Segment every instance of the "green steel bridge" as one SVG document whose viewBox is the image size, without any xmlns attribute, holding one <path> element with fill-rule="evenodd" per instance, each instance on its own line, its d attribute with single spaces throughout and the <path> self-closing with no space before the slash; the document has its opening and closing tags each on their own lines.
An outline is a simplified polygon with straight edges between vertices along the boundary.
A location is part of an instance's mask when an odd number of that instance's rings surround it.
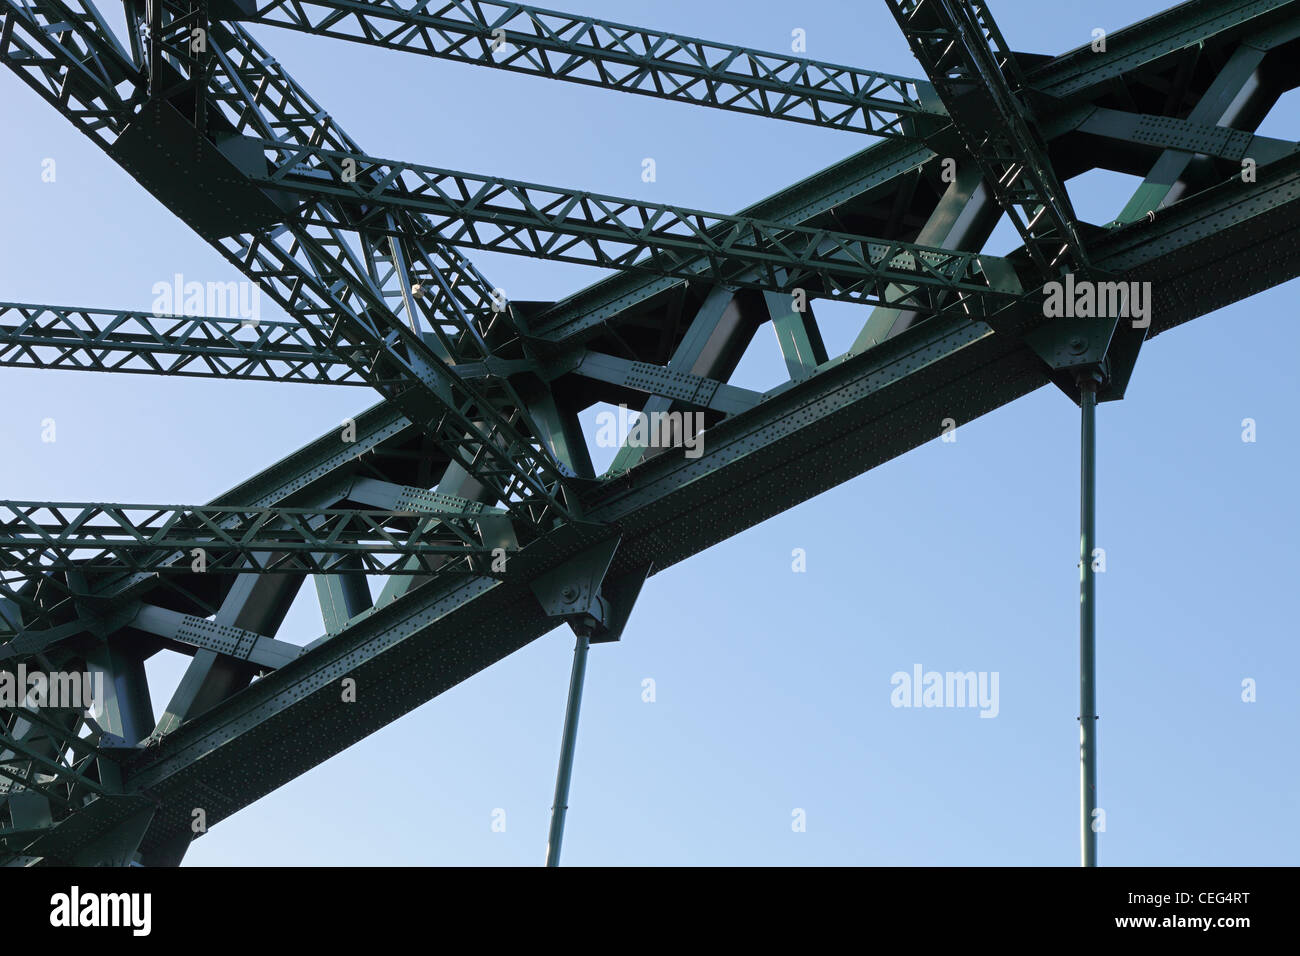
<svg viewBox="0 0 1300 956">
<path fill-rule="evenodd" d="M 0 365 L 323 384 L 375 389 L 379 403 L 205 505 L 0 501 L 0 670 L 102 674 L 106 694 L 93 711 L 24 698 L 0 706 L 0 855 L 10 864 L 178 865 L 194 837 L 193 808 L 203 807 L 208 827 L 564 622 L 577 634 L 547 863 L 559 858 L 587 648 L 619 638 L 646 577 L 939 435 L 945 415 L 964 423 L 1049 384 L 1081 405 L 1080 826 L 1082 863 L 1096 864 L 1092 534 L 1096 403 L 1121 399 L 1145 340 L 1300 274 L 1298 144 L 1253 134 L 1280 95 L 1300 84 L 1300 1 L 1193 0 L 1060 56 L 1011 52 L 983 0 L 884 0 L 926 76 L 913 79 L 490 0 L 124 0 L 128 36 L 119 36 L 89 0 L 0 0 L 0 61 L 278 303 L 292 320 L 259 322 L 30 303 L 0 302 Z M 386 159 L 362 149 L 249 32 L 274 27 L 716 109 L 864 134 L 862 150 L 735 215 L 657 204 Z M 702 454 L 625 443 L 606 472 L 596 475 L 577 417 L 596 402 L 703 416 Z M 612 268 L 613 276 L 558 301 L 506 301 L 465 252 L 485 250 Z M 1047 315 L 1044 291 L 1065 280 L 1078 287 L 1137 282 L 1150 291 L 1150 315 Z M 1143 180 L 1113 223 L 1080 222 L 1061 183 L 1094 168 Z M 757 329 L 775 327 L 789 380 L 762 394 L 728 382 Z M 828 355 L 814 313 L 820 298 L 862 304 L 861 332 L 845 355 Z M 312 576 L 326 633 L 305 647 L 276 638 L 291 601 Z M 143 661 L 163 648 L 191 658 L 160 719 L 155 721 Z M 1006 257 L 980 252 L 1004 217 L 1023 242 Z M 342 704 L 339 686 L 347 678 L 386 689 Z M 388 582 L 373 599 L 366 574 Z"/>
</svg>

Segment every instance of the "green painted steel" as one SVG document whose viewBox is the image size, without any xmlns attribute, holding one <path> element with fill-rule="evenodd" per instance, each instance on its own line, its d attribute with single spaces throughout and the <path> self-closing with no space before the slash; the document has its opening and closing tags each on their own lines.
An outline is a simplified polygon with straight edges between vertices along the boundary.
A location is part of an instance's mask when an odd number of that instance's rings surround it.
<svg viewBox="0 0 1300 956">
<path fill-rule="evenodd" d="M 835 367 L 755 410 L 694 462 L 660 456 L 627 474 L 627 487 L 607 490 L 593 512 L 598 518 L 623 522 L 630 536 L 619 551 L 657 554 L 665 567 L 936 436 L 936 424 L 916 410 L 915 398 L 930 394 L 936 401 L 963 403 L 962 395 L 978 395 L 978 406 L 964 400 L 971 419 L 1048 383 L 1040 363 L 1023 347 L 955 321 L 949 325 L 919 326 L 909 343 L 902 337 Z M 409 593 L 401 602 L 362 619 L 280 672 L 267 676 L 220 707 L 180 726 L 148 753 L 133 756 L 127 785 L 156 788 L 167 799 L 144 848 L 152 853 L 188 830 L 187 801 L 209 799 L 209 820 L 215 822 L 553 628 L 530 592 L 507 586 L 487 588 L 472 579 L 446 579 Z M 1242 196 L 1235 217 L 1220 219 L 1224 228 L 1207 237 L 1171 227 L 1173 249 L 1143 244 L 1131 251 L 1147 256 L 1137 267 L 1161 270 L 1205 242 L 1208 256 L 1258 255 L 1256 241 L 1236 228 L 1260 213 L 1254 197 Z M 363 681 L 401 669 L 412 678 L 379 701 L 359 700 L 342 733 L 322 737 L 315 724 L 336 711 L 338 667 Z M 273 766 L 258 764 L 254 727 L 276 735 L 293 759 Z M 1215 307 L 1194 298 L 1165 312 L 1161 332 Z M 214 802 L 201 782 L 235 775 L 247 782 L 240 792 Z M 1300 215 L 1299 194 L 1280 176 L 1276 210 L 1281 217 Z M 670 514 L 701 529 L 689 542 L 668 533 L 664 523 Z M 1185 212 L 1192 219 L 1229 216 L 1222 204 L 1206 202 Z M 277 695 L 290 686 L 302 688 L 301 707 L 289 710 Z M 723 512 L 709 503 L 724 492 L 745 507 Z M 1300 255 L 1282 265 L 1300 275 Z M 254 483 L 269 484 L 286 480 L 276 473 Z M 1239 273 L 1236 290 L 1246 290 L 1249 279 Z M 808 407 L 818 411 L 815 422 L 807 422 Z"/>
<path fill-rule="evenodd" d="M 561 749 L 545 861 L 547 867 L 559 866 L 575 751 L 582 693 L 589 650 L 589 638 L 580 633 L 576 638 L 562 737 Z"/>
<path fill-rule="evenodd" d="M 1038 136 L 1026 118 L 1027 108 L 1021 100 L 1028 87 L 1016 62 L 983 0 L 887 0 L 887 5 L 947 107 L 967 152 L 984 173 L 984 179 L 1025 244 L 1024 248 L 1043 275 L 1087 268 L 1088 260 L 1069 197 L 1055 173 Z"/>
<path fill-rule="evenodd" d="M 256 13 L 235 13 L 233 18 L 412 53 L 703 106 L 880 136 L 915 136 L 916 122 L 942 120 L 943 112 L 924 83 L 904 77 L 713 42 L 514 3 L 488 0 L 443 5 L 432 12 L 427 4 L 408 6 L 387 0 L 272 0 L 257 4 Z"/>
<path fill-rule="evenodd" d="M 195 166 L 194 124 L 169 103 L 155 101 L 153 110 L 140 108 L 153 92 L 144 63 L 126 78 L 136 81 L 135 94 L 126 98 L 112 84 L 115 76 L 86 77 L 85 57 L 107 57 L 115 45 L 58 2 L 5 6 L 6 43 L 0 58 L 100 143 L 119 162 L 215 246 L 310 333 L 426 430 L 450 456 L 491 484 L 525 526 L 540 530 L 572 516 L 566 476 L 546 448 L 531 441 L 527 410 L 507 382 L 471 386 L 452 371 L 456 362 L 487 357 L 491 343 L 510 334 L 509 312 L 498 307 L 494 286 L 460 255 L 440 244 L 428 224 L 399 211 L 385 224 L 404 223 L 401 239 L 365 227 L 351 230 L 365 251 L 365 264 L 350 252 L 339 228 L 351 218 L 348 211 L 332 207 L 319 214 L 329 225 L 311 226 L 303 215 L 298 225 L 279 229 L 284 212 L 274 199 L 241 177 L 251 154 L 227 129 L 243 125 L 286 142 L 317 143 L 349 151 L 360 151 L 264 49 L 241 30 L 210 23 L 209 42 L 225 54 L 193 69 L 204 77 L 212 103 L 196 132 L 222 141 L 198 152 L 196 175 L 179 180 L 168 172 L 177 162 Z M 153 30 L 174 64 L 189 64 L 188 31 L 170 31 L 171 47 Z M 153 4 L 157 15 L 183 22 L 190 12 L 185 4 Z M 73 34 L 61 33 L 56 25 L 71 20 L 79 25 Z M 88 1 L 70 6 L 94 9 Z"/>
<path fill-rule="evenodd" d="M 1080 378 L 1081 436 L 1080 469 L 1080 706 L 1081 832 L 1081 864 L 1086 867 L 1097 866 L 1097 832 L 1105 823 L 1097 802 L 1097 730 L 1096 697 L 1096 553 L 1096 428 L 1097 382 L 1086 376 Z"/>
<path fill-rule="evenodd" d="M 57 569 L 91 575 L 147 570 L 153 573 L 204 573 L 227 571 L 246 573 L 354 573 L 359 569 L 340 567 L 341 558 L 356 558 L 363 573 L 410 574 L 454 570 L 476 574 L 491 573 L 488 565 L 494 549 L 481 526 L 484 517 L 418 508 L 415 503 L 386 510 L 273 508 L 247 509 L 198 506 L 179 508 L 163 505 L 0 501 L 0 573 L 35 579 Z M 148 560 L 157 552 L 170 557 L 163 560 Z"/>
<path fill-rule="evenodd" d="M 0 365 L 18 367 L 359 386 L 369 385 L 345 362 L 330 348 L 319 345 L 298 323 L 78 308 L 74 307 L 0 302 Z"/>
<path fill-rule="evenodd" d="M 1026 80 L 1033 90 L 1049 94 L 1047 102 L 1035 105 L 1050 119 L 1055 109 L 1075 109 L 1078 103 L 1107 96 L 1117 82 L 1139 83 L 1150 70 L 1152 91 L 1162 103 L 1169 93 L 1163 67 L 1181 58 L 1191 66 L 1202 59 L 1226 58 L 1244 38 L 1254 45 L 1273 45 L 1272 31 L 1297 21 L 1294 0 L 1190 0 L 1135 25 L 1108 32 L 1106 52 L 1100 54 L 1087 45 L 1027 70 Z M 820 172 L 741 212 L 758 218 L 807 225 L 824 223 L 833 210 L 851 208 L 865 197 L 897 188 L 898 178 L 910 170 L 932 167 L 941 157 L 924 145 L 895 140 L 882 142 Z M 671 280 L 651 280 L 622 272 L 563 299 L 537 316 L 533 331 L 550 339 L 570 340 L 593 333 L 621 311 L 645 307 L 672 286 Z"/>
<path fill-rule="evenodd" d="M 264 323 L 37 305 L 0 305 L 0 365 L 370 385 L 383 402 L 355 416 L 355 443 L 332 431 L 204 506 L 132 512 L 124 505 L 13 503 L 0 542 L 0 659 L 103 668 L 118 690 L 103 725 L 72 712 L 0 710 L 0 847 L 17 860 L 179 862 L 192 836 L 187 807 L 206 806 L 210 825 L 565 621 L 616 640 L 645 577 L 936 436 L 936 406 L 966 422 L 1050 382 L 1077 392 L 1071 337 L 1043 316 L 1043 284 L 1055 268 L 1152 284 L 1150 329 L 1116 328 L 1100 358 L 1097 402 L 1119 398 L 1145 339 L 1300 273 L 1300 161 L 1293 144 L 1251 135 L 1268 108 L 1300 79 L 1289 45 L 1300 35 L 1300 3 L 1196 0 L 1108 36 L 1108 51 L 1014 62 L 982 2 L 928 4 L 941 22 L 898 0 L 939 98 L 925 84 L 488 0 L 431 10 L 358 0 L 212 6 L 209 61 L 180 47 L 181 27 L 205 17 L 204 4 L 174 0 L 129 7 L 125 46 L 87 0 L 0 0 L 0 60 L 265 290 L 293 322 Z M 881 135 L 882 141 L 732 216 L 374 159 L 235 20 L 250 18 L 312 33 L 715 107 Z M 576 415 L 594 402 L 705 416 L 701 455 L 625 445 L 606 476 L 593 476 Z M 461 249 L 486 248 L 615 267 L 617 275 L 556 302 L 507 301 Z M 1077 224 L 1059 182 L 1092 168 L 1141 174 L 1145 184 L 1114 224 Z M 815 314 L 795 307 L 793 289 L 881 306 L 846 355 L 826 356 Z M 754 334 L 775 318 L 790 379 L 759 395 L 728 382 Z M 301 649 L 274 638 L 307 573 L 316 574 L 323 634 Z M 192 660 L 155 725 L 142 660 L 163 647 Z M 1027 245 L 1004 258 L 980 254 L 997 214 L 1019 209 Z M 562 827 L 577 727 L 576 698 L 566 720 L 553 823 Z M 377 682 L 400 670 L 405 680 L 338 710 L 337 675 Z M 1011 138 L 993 145 L 972 136 L 981 111 L 1003 118 Z M 197 572 L 176 558 L 182 546 L 213 547 L 216 573 Z M 938 54 L 921 34 L 933 28 L 972 43 Z M 357 576 L 369 567 L 389 576 L 373 607 Z M 970 169 L 996 179 L 1014 173 L 1027 187 L 989 190 Z M 280 742 L 284 759 L 261 760 L 263 740 Z M 1238 176 L 1241 157 L 1258 160 L 1254 182 Z M 959 181 L 946 180 L 942 159 L 958 156 Z M 511 49 L 490 50 L 498 25 Z"/>
<path fill-rule="evenodd" d="M 934 312 L 946 307 L 964 308 L 979 316 L 998 308 L 1019 289 L 996 280 L 1006 271 L 995 257 L 703 211 L 380 159 L 368 155 L 265 140 L 255 142 L 269 161 L 268 172 L 249 176 L 253 182 L 319 199 L 351 197 L 372 208 L 412 209 L 426 215 L 447 242 L 470 248 L 774 291 L 803 290 L 809 295 Z M 323 227 L 331 221 L 324 211 L 299 210 L 301 221 Z M 397 224 L 377 231 L 401 231 Z"/>
</svg>

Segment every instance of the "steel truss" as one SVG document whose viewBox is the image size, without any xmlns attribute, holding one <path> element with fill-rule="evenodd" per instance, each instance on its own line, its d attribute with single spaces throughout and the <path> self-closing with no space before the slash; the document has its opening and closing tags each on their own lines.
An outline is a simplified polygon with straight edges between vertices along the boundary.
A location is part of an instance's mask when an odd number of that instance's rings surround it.
<svg viewBox="0 0 1300 956">
<path fill-rule="evenodd" d="M 1107 37 L 1107 49 L 1035 58 L 1009 51 L 983 0 L 886 0 L 927 76 L 926 82 L 487 0 L 415 5 L 365 0 L 128 0 L 129 35 L 118 38 L 89 0 L 0 0 L 0 60 L 285 309 L 292 322 L 259 322 L 31 304 L 0 304 L 0 365 L 371 386 L 383 401 L 356 415 L 346 440 L 335 429 L 205 506 L 0 502 L 0 670 L 90 671 L 110 678 L 98 716 L 25 702 L 0 708 L 0 845 L 11 862 L 176 864 L 184 857 L 198 805 L 211 825 L 565 621 L 587 645 L 618 639 L 645 577 L 936 436 L 941 408 L 966 422 L 1048 383 L 1101 402 L 1120 398 L 1145 339 L 1299 274 L 1300 157 L 1294 144 L 1252 135 L 1277 98 L 1300 83 L 1300 3 L 1290 0 L 1193 0 Z M 868 134 L 879 142 L 733 216 L 379 159 L 363 151 L 252 36 L 266 25 L 618 91 Z M 699 458 L 629 444 L 596 476 L 576 416 L 594 402 L 704 415 L 706 440 Z M 1051 325 L 1042 315 L 1042 285 L 1066 273 L 1153 283 L 1151 327 Z M 558 302 L 510 301 L 461 253 L 469 247 L 603 266 L 617 274 Z M 1114 223 L 1079 223 L 1062 183 L 1094 167 L 1145 178 Z M 728 383 L 757 328 L 773 323 L 790 379 L 762 395 Z M 807 296 L 868 305 L 854 347 L 829 356 Z M 325 634 L 303 648 L 275 636 L 308 573 L 320 597 Z M 164 647 L 192 657 L 159 722 L 153 719 L 142 662 Z M 340 709 L 337 676 L 383 681 L 400 670 L 404 680 Z M 980 253 L 1004 213 L 1025 243 L 1007 258 Z M 577 663 L 564 751 L 572 757 L 581 669 Z M 553 835 L 558 842 L 570 778 L 562 765 Z M 259 759 L 273 737 L 283 757 Z M 365 575 L 387 579 L 373 599 Z"/>
</svg>

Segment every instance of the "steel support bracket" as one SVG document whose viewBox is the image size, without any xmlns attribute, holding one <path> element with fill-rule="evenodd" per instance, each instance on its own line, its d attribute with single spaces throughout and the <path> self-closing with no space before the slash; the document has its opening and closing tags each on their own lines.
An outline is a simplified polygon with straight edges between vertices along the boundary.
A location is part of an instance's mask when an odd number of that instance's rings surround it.
<svg viewBox="0 0 1300 956">
<path fill-rule="evenodd" d="M 1118 322 L 1116 317 L 1059 317 L 1051 320 L 1025 335 L 1025 343 L 1055 372 L 1099 364 L 1105 359 Z"/>
<path fill-rule="evenodd" d="M 565 619 L 577 635 L 588 637 L 592 643 L 618 641 L 651 566 L 645 565 L 642 569 L 611 579 L 605 579 L 621 538 L 615 537 L 595 544 L 562 565 L 542 575 L 530 585 L 547 615 Z"/>
<path fill-rule="evenodd" d="M 267 163 L 256 141 L 236 133 L 223 133 L 216 144 L 206 139 L 173 103 L 155 100 L 142 107 L 129 126 L 108 150 L 109 155 L 170 209 L 204 237 L 226 237 L 280 223 L 293 208 L 293 199 L 249 181 L 248 174 L 262 171 Z"/>
<path fill-rule="evenodd" d="M 1049 298 L 1059 294 L 1059 303 L 1067 314 L 1054 316 L 1024 335 L 1024 341 L 1047 365 L 1052 381 L 1073 400 L 1078 401 L 1078 373 L 1091 368 L 1101 376 L 1096 398 L 1099 402 L 1122 399 L 1150 323 L 1150 295 L 1145 293 L 1147 315 L 1135 316 L 1132 283 L 1106 274 L 1091 273 L 1086 276 L 1068 274 L 1056 283 L 1057 289 L 1044 288 L 1044 309 L 1048 308 Z"/>
</svg>

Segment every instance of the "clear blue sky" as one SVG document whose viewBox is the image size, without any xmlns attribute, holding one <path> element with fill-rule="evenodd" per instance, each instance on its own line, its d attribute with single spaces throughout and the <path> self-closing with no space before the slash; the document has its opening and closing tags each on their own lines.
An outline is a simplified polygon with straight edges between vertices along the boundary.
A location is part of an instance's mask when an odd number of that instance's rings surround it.
<svg viewBox="0 0 1300 956">
<path fill-rule="evenodd" d="M 621 643 L 592 649 L 564 855 L 569 864 L 1073 864 L 1078 860 L 1077 663 L 1077 408 L 1050 387 L 908 454 L 651 578 Z M 1291 283 L 1157 337 L 1144 350 L 1127 399 L 1099 410 L 1099 540 L 1108 557 L 1099 585 L 1100 804 L 1107 812 L 1102 864 L 1296 864 L 1294 735 L 1300 716 L 1295 608 L 1298 452 L 1295 289 Z M 383 156 L 730 212 L 862 148 L 865 138 L 411 57 L 263 28 L 256 35 L 369 152 Z M 568 628 L 555 631 L 220 824 L 190 849 L 189 864 L 540 864 L 544 851 L 572 642 Z M 0 498 L 191 503 L 206 501 L 373 402 L 367 390 L 0 369 Z M 156 281 L 240 279 L 224 260 L 7 71 L 0 75 L 5 147 L 0 152 L 0 300 L 149 309 Z M 578 0 L 578 12 L 766 49 L 788 50 L 792 29 L 806 30 L 809 57 L 920 75 L 884 5 L 846 0 L 801 3 Z M 998 0 L 991 6 L 1013 48 L 1055 54 L 1164 8 L 1164 0 L 1036 3 Z M 999 672 L 1000 714 L 890 707 L 891 675 L 918 664 L 927 670 Z M 477 253 L 475 263 L 515 299 L 557 298 L 599 277 L 585 268 Z M 1096 174 L 1068 184 L 1082 218 L 1104 223 L 1121 209 L 1135 181 Z M 735 381 L 766 389 L 783 375 L 774 337 L 762 331 Z M 303 644 L 323 633 L 313 588 L 305 587 L 279 637 Z M 866 317 L 861 309 L 819 308 L 828 342 L 844 349 Z M 164 707 L 183 659 L 166 653 L 150 661 L 155 710 Z M 1295 140 L 1300 120 L 1288 96 L 1263 131 Z M 57 420 L 57 442 L 41 443 L 41 419 Z M 1244 417 L 1258 421 L 1258 442 L 1240 441 Z M 806 549 L 807 573 L 791 572 L 791 549 Z M 1240 701 L 1242 679 L 1257 680 L 1258 702 Z M 657 182 L 641 182 L 642 158 L 656 158 Z M 791 832 L 792 809 L 806 810 L 807 832 Z M 40 181 L 45 157 L 57 160 L 56 182 Z M 641 702 L 645 677 L 657 682 L 656 703 Z M 495 808 L 506 810 L 506 832 L 490 829 Z"/>
</svg>

